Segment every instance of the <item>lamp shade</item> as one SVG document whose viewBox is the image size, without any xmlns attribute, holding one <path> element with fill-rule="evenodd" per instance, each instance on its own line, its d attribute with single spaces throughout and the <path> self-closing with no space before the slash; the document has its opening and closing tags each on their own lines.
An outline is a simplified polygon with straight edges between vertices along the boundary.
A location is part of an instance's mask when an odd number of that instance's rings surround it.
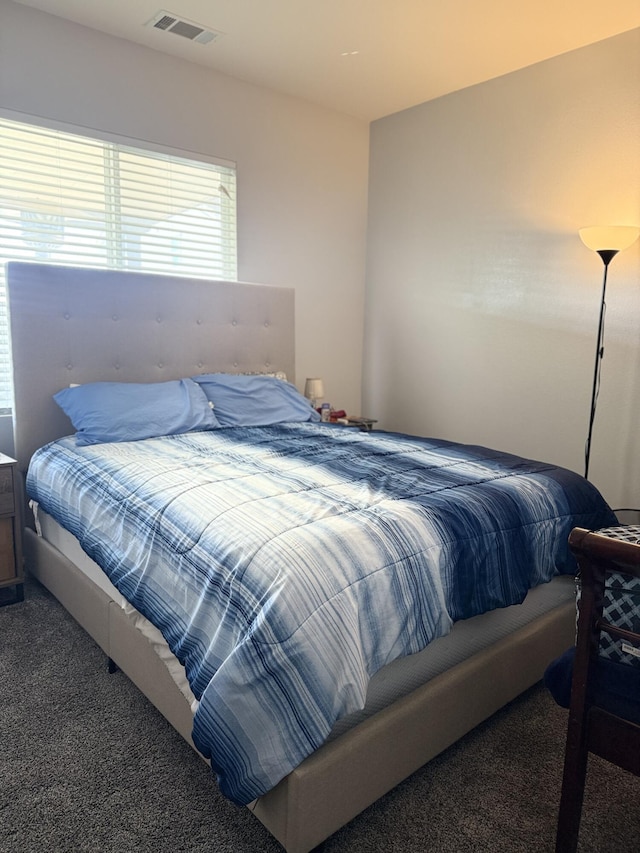
<svg viewBox="0 0 640 853">
<path fill-rule="evenodd" d="M 640 228 L 633 226 L 590 226 L 579 230 L 580 237 L 584 244 L 590 249 L 597 252 L 604 250 L 608 250 L 614 252 L 622 251 L 630 247 L 637 239 L 640 234 Z"/>
<path fill-rule="evenodd" d="M 310 400 L 314 401 L 324 398 L 324 393 L 323 380 L 320 378 L 306 378 L 304 396 Z"/>
</svg>

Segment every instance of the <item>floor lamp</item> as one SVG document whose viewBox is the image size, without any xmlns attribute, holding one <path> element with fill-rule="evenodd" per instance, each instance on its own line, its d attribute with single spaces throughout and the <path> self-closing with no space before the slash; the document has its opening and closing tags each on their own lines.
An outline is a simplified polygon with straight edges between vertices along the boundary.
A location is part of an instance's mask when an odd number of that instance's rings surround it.
<svg viewBox="0 0 640 853">
<path fill-rule="evenodd" d="M 604 324 L 606 303 L 605 302 L 608 266 L 617 253 L 630 247 L 637 239 L 640 234 L 640 228 L 629 226 L 594 226 L 580 229 L 579 234 L 584 244 L 600 256 L 604 265 L 604 272 L 601 299 L 591 402 L 589 419 L 588 434 L 585 446 L 585 478 L 588 479 L 591 441 L 599 389 L 601 364 L 604 352 Z"/>
</svg>

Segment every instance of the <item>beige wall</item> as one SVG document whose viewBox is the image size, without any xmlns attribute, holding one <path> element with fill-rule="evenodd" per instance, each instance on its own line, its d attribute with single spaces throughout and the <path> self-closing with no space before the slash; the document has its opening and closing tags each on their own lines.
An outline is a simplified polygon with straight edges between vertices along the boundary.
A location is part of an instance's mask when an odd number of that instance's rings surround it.
<svg viewBox="0 0 640 853">
<path fill-rule="evenodd" d="M 76 25 L 23 6 L 0 0 L 0 110 L 9 110 L 233 160 L 238 170 L 239 279 L 296 288 L 297 352 L 297 380 L 300 387 L 306 375 L 323 376 L 329 401 L 356 412 L 360 407 L 360 398 L 368 153 L 368 127 L 366 123 L 220 75 L 181 60 Z"/>
<path fill-rule="evenodd" d="M 582 473 L 603 268 L 600 258 L 581 245 L 577 228 L 594 224 L 640 224 L 640 29 L 374 122 L 371 133 L 364 379 L 364 408 L 390 428 L 487 445 L 560 464 Z M 639 243 L 611 263 L 607 301 L 606 348 L 591 459 L 591 478 L 615 507 L 640 505 L 640 317 L 640 247 Z"/>
</svg>

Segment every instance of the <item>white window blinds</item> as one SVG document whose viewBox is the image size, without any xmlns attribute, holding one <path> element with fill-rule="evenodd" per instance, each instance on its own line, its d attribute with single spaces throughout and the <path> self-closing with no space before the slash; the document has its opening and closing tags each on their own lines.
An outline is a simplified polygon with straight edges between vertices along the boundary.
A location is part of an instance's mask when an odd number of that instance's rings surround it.
<svg viewBox="0 0 640 853">
<path fill-rule="evenodd" d="M 27 260 L 78 266 L 124 269 L 215 279 L 235 280 L 237 276 L 235 167 L 231 164 L 198 161 L 30 125 L 0 118 L 0 411 L 10 411 L 12 397 L 4 262 L 11 260 Z"/>
</svg>

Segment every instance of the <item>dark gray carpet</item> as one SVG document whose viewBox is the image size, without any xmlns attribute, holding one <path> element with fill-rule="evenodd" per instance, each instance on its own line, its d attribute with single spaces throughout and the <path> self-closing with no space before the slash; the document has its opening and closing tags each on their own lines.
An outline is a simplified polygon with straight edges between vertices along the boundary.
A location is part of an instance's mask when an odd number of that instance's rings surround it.
<svg viewBox="0 0 640 853">
<path fill-rule="evenodd" d="M 108 675 L 104 655 L 44 588 L 30 581 L 24 602 L 0 609 L 0 852 L 5 853 L 56 853 L 86 851 L 97 853 L 277 853 L 282 850 L 247 809 L 234 807 L 220 796 L 208 768 L 121 673 Z M 556 707 L 543 688 L 536 686 L 375 804 L 325 843 L 325 852 L 430 851 L 437 853 L 526 853 L 553 849 L 567 713 Z M 640 780 L 597 759 L 591 759 L 579 850 L 584 852 L 635 853 L 640 847 Z"/>
</svg>

